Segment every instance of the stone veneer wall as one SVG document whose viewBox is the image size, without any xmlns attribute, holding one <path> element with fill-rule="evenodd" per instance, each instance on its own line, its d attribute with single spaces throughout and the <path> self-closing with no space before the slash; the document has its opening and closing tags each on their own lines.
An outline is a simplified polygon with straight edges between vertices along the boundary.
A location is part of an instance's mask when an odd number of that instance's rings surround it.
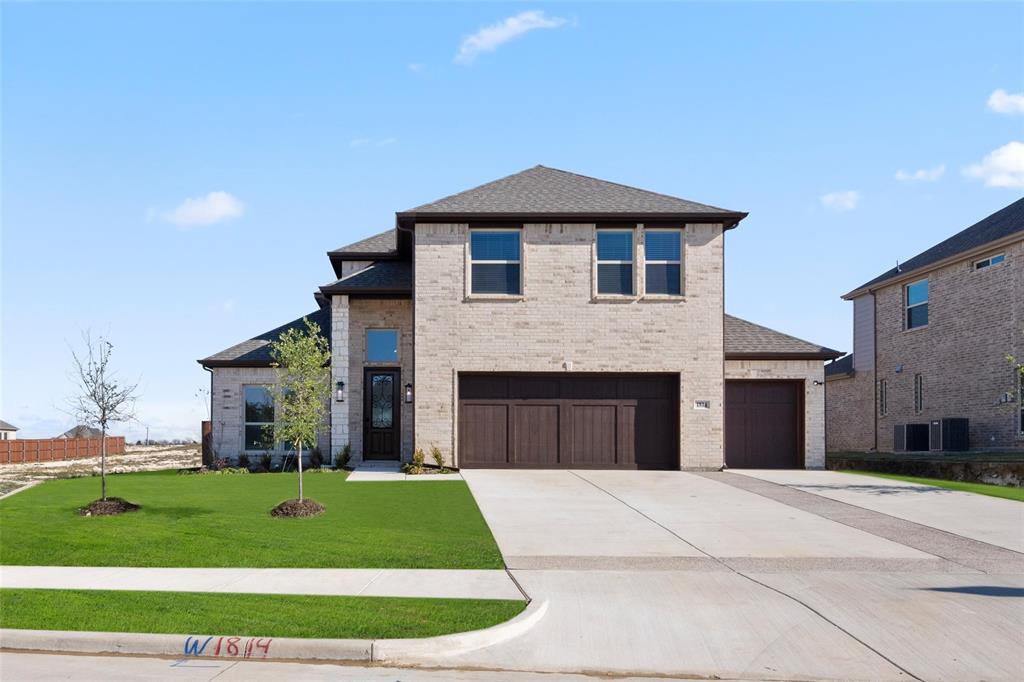
<svg viewBox="0 0 1024 682">
<path fill-rule="evenodd" d="M 238 456 L 244 453 L 244 397 L 243 388 L 247 385 L 267 385 L 276 383 L 276 371 L 270 367 L 253 368 L 225 367 L 212 369 L 213 376 L 211 401 L 212 435 L 215 457 L 237 462 Z M 318 443 L 326 463 L 330 461 L 330 435 L 326 425 L 319 435 Z M 254 464 L 263 451 L 248 451 L 249 458 Z M 276 462 L 282 456 L 282 452 L 272 452 Z"/>
<path fill-rule="evenodd" d="M 593 295 L 595 224 L 526 224 L 523 229 L 523 296 L 501 300 L 467 296 L 468 224 L 417 224 L 415 228 L 416 443 L 423 446 L 438 445 L 449 460 L 457 463 L 457 373 L 469 371 L 516 372 L 668 372 L 680 374 L 681 467 L 685 469 L 716 469 L 723 465 L 723 230 L 721 224 L 690 224 L 684 231 L 684 297 L 670 299 L 632 298 L 625 302 L 596 299 Z M 637 238 L 636 263 L 642 292 L 643 237 Z M 694 400 L 709 400 L 711 410 L 693 410 Z"/>
<path fill-rule="evenodd" d="M 948 265 L 926 275 L 929 281 L 929 325 L 904 331 L 903 282 L 876 291 L 877 356 L 875 380 L 887 380 L 888 414 L 878 418 L 878 450 L 892 451 L 894 424 L 925 422 L 942 417 L 967 417 L 970 421 L 970 448 L 1023 448 L 1024 440 L 1020 437 L 1019 403 L 997 404 L 1001 395 L 1015 389 L 1015 377 L 1006 355 L 1024 356 L 1024 240 L 990 252 L 1006 254 L 1004 263 L 977 271 L 972 268 L 975 258 Z M 922 374 L 924 406 L 920 414 L 914 411 L 914 375 Z"/>
<path fill-rule="evenodd" d="M 825 465 L 825 386 L 813 382 L 824 382 L 824 366 L 821 360 L 725 360 L 725 380 L 735 379 L 752 380 L 760 379 L 781 380 L 802 380 L 804 384 L 804 466 L 809 469 L 822 469 Z"/>
</svg>

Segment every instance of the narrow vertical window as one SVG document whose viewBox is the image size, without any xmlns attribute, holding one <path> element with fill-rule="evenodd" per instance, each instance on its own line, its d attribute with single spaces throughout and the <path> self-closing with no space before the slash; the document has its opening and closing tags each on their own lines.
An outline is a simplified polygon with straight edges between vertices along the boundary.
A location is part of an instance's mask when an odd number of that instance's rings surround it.
<svg viewBox="0 0 1024 682">
<path fill-rule="evenodd" d="M 914 379 L 914 409 L 915 413 L 920 414 L 923 410 L 923 378 L 921 374 L 915 374 Z"/>
<path fill-rule="evenodd" d="M 597 293 L 603 295 L 632 295 L 634 290 L 633 285 L 633 230 L 613 230 L 603 229 L 597 231 Z"/>
<path fill-rule="evenodd" d="M 273 449 L 274 439 L 273 427 L 274 417 L 274 408 L 273 399 L 267 386 L 244 386 L 244 450 L 268 450 Z"/>
<path fill-rule="evenodd" d="M 1020 433 L 1024 436 L 1024 372 L 1020 372 L 1019 383 L 1018 405 L 1020 409 Z"/>
<path fill-rule="evenodd" d="M 645 278 L 647 294 L 670 295 L 680 295 L 682 291 L 682 266 L 681 231 L 677 229 L 652 229 L 645 231 Z"/>
<path fill-rule="evenodd" d="M 882 380 L 879 382 L 878 395 L 878 404 L 879 414 L 884 417 L 887 413 L 887 384 L 886 380 Z"/>
<path fill-rule="evenodd" d="M 925 279 L 906 285 L 904 290 L 905 306 L 905 329 L 911 329 L 926 326 L 929 321 L 928 301 L 929 297 L 929 281 Z"/>
<path fill-rule="evenodd" d="M 519 229 L 513 230 L 470 230 L 471 293 L 479 294 L 519 295 L 521 291 L 521 234 Z"/>
</svg>

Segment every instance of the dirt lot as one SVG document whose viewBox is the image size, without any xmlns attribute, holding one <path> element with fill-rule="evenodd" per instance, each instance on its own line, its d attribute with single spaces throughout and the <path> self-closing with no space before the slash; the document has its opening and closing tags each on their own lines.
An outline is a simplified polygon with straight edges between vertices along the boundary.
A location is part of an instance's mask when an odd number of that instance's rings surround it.
<svg viewBox="0 0 1024 682">
<path fill-rule="evenodd" d="M 108 473 L 120 473 L 174 469 L 199 466 L 201 462 L 200 446 L 196 444 L 179 446 L 127 446 L 125 454 L 107 456 Z M 0 494 L 4 494 L 32 482 L 56 478 L 98 475 L 100 471 L 100 458 L 97 457 L 67 461 L 15 464 L 0 466 Z"/>
</svg>

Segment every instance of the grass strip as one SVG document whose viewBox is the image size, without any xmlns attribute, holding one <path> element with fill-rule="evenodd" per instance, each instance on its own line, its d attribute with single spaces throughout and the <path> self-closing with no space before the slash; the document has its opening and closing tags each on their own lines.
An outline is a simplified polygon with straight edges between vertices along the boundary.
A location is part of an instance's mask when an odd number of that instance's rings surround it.
<svg viewBox="0 0 1024 682">
<path fill-rule="evenodd" d="M 525 601 L 498 600 L 409 598 L 132 591 L 26 589 L 0 589 L 0 624 L 3 628 L 197 635 L 223 635 L 255 637 L 330 638 L 374 639 L 379 638 L 421 638 L 486 628 L 513 618 L 525 608 Z"/>
<path fill-rule="evenodd" d="M 870 476 L 927 485 L 952 490 L 967 492 L 1024 502 L 1024 488 L 968 482 L 951 481 L 940 479 L 927 478 L 859 470 L 843 470 L 843 473 L 847 473 Z"/>
</svg>

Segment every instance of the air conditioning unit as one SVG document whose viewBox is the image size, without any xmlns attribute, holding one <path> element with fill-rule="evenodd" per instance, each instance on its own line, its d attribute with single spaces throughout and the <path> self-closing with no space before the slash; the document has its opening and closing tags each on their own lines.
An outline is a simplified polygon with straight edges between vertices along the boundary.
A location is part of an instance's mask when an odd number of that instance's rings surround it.
<svg viewBox="0 0 1024 682">
<path fill-rule="evenodd" d="M 927 451 L 929 448 L 929 425 L 925 423 L 920 423 L 916 424 L 898 424 L 894 426 L 893 449 L 894 452 L 912 452 Z"/>
<path fill-rule="evenodd" d="M 929 450 L 934 451 L 965 451 L 969 449 L 969 420 L 965 418 L 944 418 L 931 421 L 929 431 Z"/>
</svg>

